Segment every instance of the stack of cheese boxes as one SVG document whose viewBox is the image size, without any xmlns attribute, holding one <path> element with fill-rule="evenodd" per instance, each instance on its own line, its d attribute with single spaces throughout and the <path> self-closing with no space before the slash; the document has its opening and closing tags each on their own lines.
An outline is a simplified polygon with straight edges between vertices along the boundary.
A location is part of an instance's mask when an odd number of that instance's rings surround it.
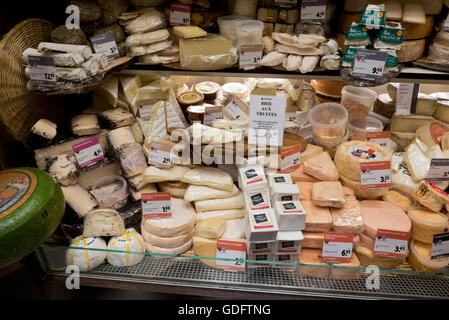
<svg viewBox="0 0 449 320">
<path fill-rule="evenodd" d="M 279 263 L 297 263 L 302 244 L 303 237 L 301 232 L 305 227 L 305 213 L 299 201 L 299 188 L 293 184 L 289 174 L 275 174 L 266 176 L 262 165 L 258 164 L 254 165 L 246 164 L 239 167 L 239 186 L 243 191 L 246 211 L 245 228 L 247 243 L 248 260 L 261 261 L 261 263 L 248 263 L 248 268 L 262 267 L 271 265 L 263 262 L 272 261 Z M 289 270 L 295 269 L 295 265 L 283 264 L 274 264 L 278 267 Z"/>
</svg>

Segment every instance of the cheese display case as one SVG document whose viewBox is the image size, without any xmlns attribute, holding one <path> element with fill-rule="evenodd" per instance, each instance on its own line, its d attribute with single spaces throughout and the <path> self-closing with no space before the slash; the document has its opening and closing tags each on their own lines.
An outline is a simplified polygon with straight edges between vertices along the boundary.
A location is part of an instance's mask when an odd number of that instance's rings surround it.
<svg viewBox="0 0 449 320">
<path fill-rule="evenodd" d="M 24 20 L 9 32 L 0 45 L 12 57 L 10 63 L 20 75 L 16 90 L 0 97 L 6 110 L 0 116 L 6 131 L 21 143 L 21 159 L 11 156 L 0 176 L 0 248 L 0 268 L 33 251 L 45 273 L 53 280 L 65 281 L 67 266 L 78 269 L 85 285 L 136 288 L 207 295 L 245 297 L 249 295 L 330 298 L 418 298 L 447 299 L 449 291 L 449 178 L 449 125 L 446 107 L 449 96 L 447 62 L 440 56 L 449 48 L 447 24 L 448 6 L 441 1 L 405 3 L 395 0 L 365 3 L 350 0 L 279 7 L 277 1 L 155 1 L 84 1 L 70 1 L 80 9 L 81 29 L 70 30 L 39 19 Z M 38 29 L 30 37 L 22 28 Z M 71 99 L 80 103 L 76 108 L 68 108 Z M 1 84 L 12 83 L 4 73 Z"/>
</svg>

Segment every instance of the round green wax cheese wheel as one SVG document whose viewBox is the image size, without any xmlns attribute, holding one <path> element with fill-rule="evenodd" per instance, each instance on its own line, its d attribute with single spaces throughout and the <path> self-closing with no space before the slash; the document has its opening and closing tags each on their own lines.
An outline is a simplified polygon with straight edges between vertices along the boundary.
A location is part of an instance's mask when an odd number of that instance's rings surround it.
<svg viewBox="0 0 449 320">
<path fill-rule="evenodd" d="M 64 214 L 65 208 L 65 201 L 61 188 L 47 172 L 34 168 L 19 168 L 2 171 L 0 171 L 0 269 L 20 260 L 29 254 L 50 237 L 56 229 L 60 222 Z"/>
</svg>

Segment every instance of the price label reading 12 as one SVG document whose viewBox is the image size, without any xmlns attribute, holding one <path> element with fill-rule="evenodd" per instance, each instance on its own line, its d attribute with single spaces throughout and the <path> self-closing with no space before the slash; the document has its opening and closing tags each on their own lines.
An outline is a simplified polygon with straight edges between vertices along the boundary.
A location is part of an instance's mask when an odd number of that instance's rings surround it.
<svg viewBox="0 0 449 320">
<path fill-rule="evenodd" d="M 33 84 L 47 86 L 56 86 L 56 70 L 53 57 L 35 56 L 29 56 L 28 60 L 30 68 L 30 79 Z"/>
<path fill-rule="evenodd" d="M 94 137 L 74 145 L 72 147 L 80 167 L 80 168 L 84 168 L 104 159 L 104 154 L 99 141 L 98 137 Z"/>
<path fill-rule="evenodd" d="M 387 188 L 391 186 L 391 161 L 381 161 L 379 162 L 365 162 L 360 164 L 361 172 L 361 183 L 362 189 L 377 188 Z"/>
<path fill-rule="evenodd" d="M 218 259 L 233 259 L 231 260 L 216 260 L 216 267 L 220 269 L 231 271 L 239 271 L 244 272 L 245 270 L 246 246 L 246 242 L 241 242 L 225 240 L 217 240 L 216 257 Z"/>
<path fill-rule="evenodd" d="M 172 217 L 171 208 L 171 197 L 169 193 L 152 193 L 150 194 L 142 194 L 142 213 L 143 219 L 162 218 Z"/>
<path fill-rule="evenodd" d="M 377 79 L 383 76 L 386 60 L 388 56 L 388 52 L 384 52 L 366 49 L 358 49 L 352 66 L 352 75 L 355 77 L 371 79 Z"/>
<path fill-rule="evenodd" d="M 337 233 L 333 233 L 325 233 L 324 238 L 322 253 L 323 260 L 327 261 L 342 262 L 350 262 L 352 258 L 353 239 L 354 235 L 353 234 Z"/>
<path fill-rule="evenodd" d="M 374 254 L 377 255 L 396 258 L 402 258 L 405 254 L 409 237 L 409 235 L 407 232 L 403 232 L 387 230 L 379 229 L 377 235 L 375 242 L 374 250 Z"/>
</svg>

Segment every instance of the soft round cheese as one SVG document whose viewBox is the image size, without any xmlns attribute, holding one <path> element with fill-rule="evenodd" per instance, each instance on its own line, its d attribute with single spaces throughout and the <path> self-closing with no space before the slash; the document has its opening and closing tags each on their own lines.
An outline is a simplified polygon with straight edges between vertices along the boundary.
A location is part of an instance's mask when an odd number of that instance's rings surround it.
<svg viewBox="0 0 449 320">
<path fill-rule="evenodd" d="M 425 24 L 420 24 L 404 22 L 401 23 L 402 28 L 404 28 L 404 40 L 413 40 L 422 39 L 427 37 L 431 34 L 434 24 L 434 17 L 429 15 L 427 16 L 426 17 Z"/>
<path fill-rule="evenodd" d="M 448 219 L 445 215 L 437 213 L 432 212 L 427 210 L 415 209 L 417 210 L 410 210 L 408 213 L 412 226 L 411 237 L 423 243 L 432 244 L 433 242 L 433 235 L 445 232 L 448 228 Z"/>
<path fill-rule="evenodd" d="M 360 164 L 368 162 L 391 161 L 391 153 L 376 143 L 355 140 L 353 141 L 349 141 L 342 144 L 338 147 L 334 159 L 335 165 L 340 175 L 355 181 L 361 181 L 361 173 Z"/>
<path fill-rule="evenodd" d="M 182 234 L 178 236 L 170 237 L 161 237 L 151 233 L 146 230 L 144 224 L 142 224 L 141 232 L 143 237 L 146 242 L 154 246 L 163 248 L 172 249 L 181 246 L 186 243 L 193 238 L 195 232 L 195 228 L 192 228 L 189 232 Z"/>
<path fill-rule="evenodd" d="M 443 268 L 447 266 L 449 262 L 449 258 L 443 258 L 431 260 L 432 244 L 427 244 L 421 243 L 412 239 L 409 246 L 410 248 L 410 254 L 408 260 L 414 270 L 421 272 L 439 272 Z"/>
<path fill-rule="evenodd" d="M 126 251 L 127 253 L 116 252 L 107 252 L 107 261 L 112 265 L 120 267 L 127 267 L 135 265 L 142 261 L 144 257 L 144 254 L 138 254 L 128 253 L 129 252 L 145 252 L 145 248 L 144 241 L 141 235 L 133 228 L 128 228 L 123 236 L 117 236 L 110 239 L 108 243 L 107 249 L 110 250 L 122 251 Z"/>
<path fill-rule="evenodd" d="M 177 255 L 182 254 L 186 252 L 191 249 L 193 241 L 192 239 L 178 247 L 172 248 L 163 248 L 156 246 L 153 245 L 149 243 L 145 243 L 146 251 L 152 253 L 162 254 L 169 255 Z M 161 256 L 153 256 L 156 257 L 163 257 Z M 171 257 L 166 257 L 169 258 Z"/>
<path fill-rule="evenodd" d="M 397 52 L 399 63 L 403 63 L 413 61 L 418 59 L 422 57 L 424 52 L 425 48 L 426 39 L 421 39 L 419 40 L 412 40 L 404 41 L 401 46 L 401 49 L 397 51 Z"/>
<path fill-rule="evenodd" d="M 107 255 L 107 247 L 106 243 L 103 239 L 99 237 L 95 237 L 85 238 L 82 236 L 78 236 L 72 240 L 70 247 L 74 248 L 95 249 L 101 249 L 99 250 L 89 250 L 73 249 L 69 249 L 66 254 L 66 265 L 74 265 L 78 267 L 81 272 L 89 271 L 104 263 Z"/>
<path fill-rule="evenodd" d="M 189 185 L 185 183 L 176 181 L 176 182 L 169 181 L 167 182 L 162 182 L 157 184 L 157 185 L 163 193 L 164 192 L 169 193 L 172 197 L 184 199 L 185 194 L 187 189 Z"/>
<path fill-rule="evenodd" d="M 387 202 L 391 203 L 397 206 L 404 211 L 406 211 L 411 205 L 412 204 L 409 198 L 403 195 L 399 192 L 398 191 L 390 190 L 383 196 L 383 200 Z"/>
<path fill-rule="evenodd" d="M 379 229 L 402 232 L 410 232 L 411 228 L 411 223 L 409 218 L 406 213 L 395 205 L 384 201 L 368 200 L 360 201 L 360 208 L 364 223 L 365 228 L 364 233 L 369 237 L 373 239 L 377 238 L 377 233 Z"/>
<path fill-rule="evenodd" d="M 161 237 L 172 237 L 180 235 L 188 232 L 195 226 L 196 212 L 191 204 L 186 202 L 183 199 L 173 198 L 171 200 L 171 210 L 172 216 L 168 218 L 156 219 L 147 219 L 143 224 L 145 229 L 150 232 Z"/>
<path fill-rule="evenodd" d="M 363 189 L 360 181 L 357 181 L 349 179 L 341 175 L 340 174 L 340 178 L 342 185 L 348 187 L 353 190 L 355 194 L 358 199 L 363 199 L 372 200 L 380 198 L 388 192 L 389 188 L 371 188 Z"/>
</svg>

